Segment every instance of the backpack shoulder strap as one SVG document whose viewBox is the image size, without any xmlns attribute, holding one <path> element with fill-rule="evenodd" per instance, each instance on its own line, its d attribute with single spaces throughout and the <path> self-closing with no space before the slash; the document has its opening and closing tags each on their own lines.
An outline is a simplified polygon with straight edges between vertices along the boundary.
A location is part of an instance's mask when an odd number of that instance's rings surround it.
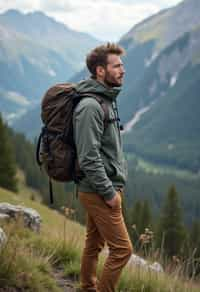
<svg viewBox="0 0 200 292">
<path fill-rule="evenodd" d="M 107 128 L 109 123 L 110 123 L 109 112 L 108 106 L 107 105 L 101 97 L 94 95 L 94 98 L 98 101 L 102 108 L 104 112 L 105 116 L 104 121 L 104 125 L 105 129 Z"/>
<path fill-rule="evenodd" d="M 104 120 L 104 127 L 105 129 L 109 126 L 107 125 L 112 122 L 110 119 L 108 106 L 107 105 L 103 99 L 104 98 L 102 98 L 99 96 L 92 93 L 87 93 L 85 94 L 81 94 L 81 95 L 82 98 L 86 97 L 90 97 L 96 99 L 97 101 L 101 106 L 103 110 L 105 115 Z"/>
</svg>

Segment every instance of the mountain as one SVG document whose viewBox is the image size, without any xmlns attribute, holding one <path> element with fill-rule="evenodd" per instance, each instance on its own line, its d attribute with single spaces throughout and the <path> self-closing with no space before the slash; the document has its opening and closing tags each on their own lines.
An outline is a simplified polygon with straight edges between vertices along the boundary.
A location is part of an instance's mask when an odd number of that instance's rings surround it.
<svg viewBox="0 0 200 292">
<path fill-rule="evenodd" d="M 200 102 L 199 98 L 200 82 L 200 55 L 198 55 L 200 46 L 200 28 L 198 30 L 186 35 L 179 39 L 169 47 L 163 51 L 154 63 L 150 66 L 136 90 L 132 92 L 132 96 L 139 96 L 145 106 L 149 105 L 148 109 L 141 116 L 138 122 L 132 128 L 125 131 L 124 137 L 126 146 L 124 147 L 129 151 L 133 151 L 149 160 L 162 163 L 175 165 L 182 168 L 186 168 L 198 172 L 200 168 L 200 157 L 199 153 L 200 145 L 200 125 L 199 121 L 200 113 Z"/>
<path fill-rule="evenodd" d="M 126 34 L 122 37 L 120 41 L 124 43 L 125 41 L 128 45 L 128 49 L 136 47 L 138 43 L 141 44 L 148 42 L 155 39 L 154 59 L 164 47 L 165 48 L 173 42 L 180 37 L 186 32 L 191 31 L 194 27 L 199 26 L 199 20 L 200 2 L 197 0 L 185 0 L 176 6 L 162 11 L 157 14 L 152 16 L 148 18 L 142 22 L 136 25 Z"/>
<path fill-rule="evenodd" d="M 144 79 L 144 75 L 148 71 L 150 66 L 153 65 L 156 60 L 162 52 L 164 50 L 171 45 L 177 40 L 182 37 L 188 32 L 191 32 L 200 26 L 200 2 L 197 0 L 185 0 L 178 5 L 169 9 L 164 10 L 136 25 L 126 34 L 120 39 L 119 43 L 126 49 L 127 53 L 124 60 L 126 71 L 126 77 L 123 91 L 119 99 L 119 103 L 121 110 L 121 116 L 123 121 L 125 122 L 129 121 L 136 112 L 143 106 L 150 103 L 145 103 L 138 95 L 133 98 L 131 96 L 133 91 L 135 91 L 141 84 Z M 126 104 L 130 101 L 135 104 L 128 107 L 129 110 L 127 114 Z M 187 56 L 187 62 L 189 57 Z"/>
<path fill-rule="evenodd" d="M 200 109 L 198 95 L 200 80 L 200 2 L 197 0 L 185 0 L 178 5 L 169 9 L 164 10 L 136 25 L 126 34 L 121 38 L 119 42 L 126 50 L 126 55 L 123 59 L 125 65 L 126 73 L 123 89 L 118 99 L 121 120 L 125 124 L 124 139 L 125 149 L 127 152 L 134 153 L 154 162 L 164 164 L 174 165 L 181 168 L 188 168 L 189 170 L 197 172 L 200 168 L 199 145 L 199 139 L 200 135 L 199 124 Z M 17 129 L 24 130 L 24 123 L 27 127 L 28 114 L 16 125 Z M 80 80 L 88 74 L 85 69 L 73 77 L 73 81 Z M 26 126 L 26 133 L 33 137 L 38 130 L 35 127 L 33 136 Z M 35 112 L 40 112 L 38 108 Z"/>
<path fill-rule="evenodd" d="M 126 89 L 120 97 L 120 101 L 121 117 L 126 124 L 124 134 L 125 150 L 136 153 L 153 162 L 172 165 L 198 172 L 200 168 L 200 155 L 199 157 L 200 135 L 199 119 L 200 113 L 200 105 L 198 94 L 200 86 L 200 21 L 197 17 L 200 13 L 200 3 L 196 0 L 188 0 L 183 2 L 174 8 L 159 14 L 154 18 L 163 18 L 166 22 L 166 14 L 174 17 L 179 15 L 179 22 L 182 26 L 175 26 L 173 31 L 170 35 L 170 29 L 175 22 L 173 17 L 169 22 L 170 23 L 165 30 L 165 35 L 171 37 L 165 39 L 163 34 L 161 39 L 152 39 L 144 43 L 145 44 L 134 44 L 132 49 L 129 42 L 127 46 L 128 51 L 125 63 L 129 63 L 127 75 L 129 76 L 126 80 Z M 159 43 L 164 43 L 167 39 L 167 46 L 157 50 Z M 144 27 L 144 23 L 140 26 L 140 33 L 142 34 Z M 138 62 L 142 63 L 136 75 Z M 152 23 L 154 19 L 149 19 L 146 23 Z M 146 48 L 147 50 L 146 55 L 141 55 Z M 188 23 L 183 25 L 187 18 Z M 120 42 L 124 43 L 124 37 Z M 130 59 L 130 53 L 134 55 Z M 149 31 L 150 36 L 154 33 Z M 139 30 L 137 26 L 135 31 Z M 131 83 L 131 75 L 133 79 Z"/>
<path fill-rule="evenodd" d="M 6 108 L 2 106 L 4 102 L 0 103 L 3 114 L 9 120 L 10 118 L 20 114 L 38 103 L 45 90 L 52 84 L 59 81 L 64 81 L 82 68 L 84 56 L 89 49 L 99 43 L 97 40 L 87 34 L 71 30 L 63 24 L 58 22 L 41 12 L 36 12 L 24 14 L 16 10 L 10 10 L 0 15 L 0 82 L 0 91 L 4 91 L 4 101 L 7 95 L 8 102 Z M 15 106 L 16 102 L 12 103 L 9 97 L 11 92 L 27 101 L 26 106 Z"/>
<path fill-rule="evenodd" d="M 86 33 L 75 31 L 71 29 L 64 24 L 56 21 L 52 18 L 39 11 L 25 14 L 15 10 L 9 10 L 0 16 L 0 23 L 7 27 L 20 33 L 30 38 L 30 39 L 48 49 L 51 49 L 60 55 L 77 71 L 83 66 L 84 62 L 83 62 L 85 54 L 88 50 L 99 42 L 98 40 Z"/>
</svg>

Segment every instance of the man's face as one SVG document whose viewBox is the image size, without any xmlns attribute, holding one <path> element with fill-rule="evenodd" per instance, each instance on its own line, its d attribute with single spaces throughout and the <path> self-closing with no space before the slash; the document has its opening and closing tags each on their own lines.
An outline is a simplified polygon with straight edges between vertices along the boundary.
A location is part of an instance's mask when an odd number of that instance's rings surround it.
<svg viewBox="0 0 200 292">
<path fill-rule="evenodd" d="M 113 54 L 109 54 L 107 58 L 107 64 L 105 68 L 104 83 L 109 86 L 112 87 L 119 87 L 122 85 L 123 81 L 123 77 L 125 72 L 123 64 L 121 59 L 120 56 Z"/>
</svg>

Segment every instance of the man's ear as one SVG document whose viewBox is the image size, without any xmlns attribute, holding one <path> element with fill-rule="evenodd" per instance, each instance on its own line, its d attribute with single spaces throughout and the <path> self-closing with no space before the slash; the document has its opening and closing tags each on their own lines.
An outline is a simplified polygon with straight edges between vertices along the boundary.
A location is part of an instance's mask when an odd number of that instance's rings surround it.
<svg viewBox="0 0 200 292">
<path fill-rule="evenodd" d="M 105 74 L 105 68 L 102 66 L 100 65 L 96 67 L 96 75 L 102 78 L 104 78 Z"/>
</svg>

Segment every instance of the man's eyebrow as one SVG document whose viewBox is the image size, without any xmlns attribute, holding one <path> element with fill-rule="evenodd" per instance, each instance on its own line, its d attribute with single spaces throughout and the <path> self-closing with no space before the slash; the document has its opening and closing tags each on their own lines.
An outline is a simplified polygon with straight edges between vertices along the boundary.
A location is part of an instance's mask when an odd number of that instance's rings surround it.
<svg viewBox="0 0 200 292">
<path fill-rule="evenodd" d="M 121 66 L 122 65 L 123 67 L 124 63 L 122 62 L 120 62 L 112 65 L 117 66 Z"/>
</svg>

